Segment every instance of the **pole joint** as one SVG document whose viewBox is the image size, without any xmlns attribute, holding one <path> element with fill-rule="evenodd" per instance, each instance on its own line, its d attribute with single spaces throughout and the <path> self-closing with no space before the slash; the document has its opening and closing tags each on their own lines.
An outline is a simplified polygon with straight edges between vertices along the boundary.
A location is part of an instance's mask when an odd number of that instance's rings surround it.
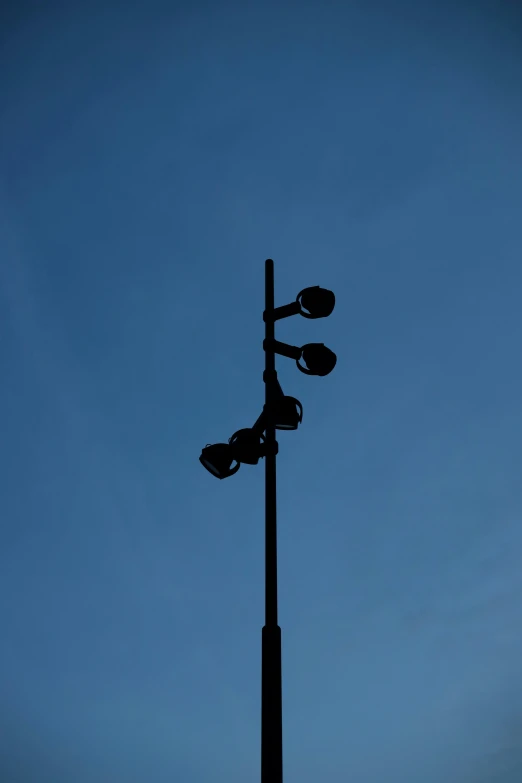
<svg viewBox="0 0 522 783">
<path fill-rule="evenodd" d="M 261 451 L 263 457 L 270 456 L 277 456 L 279 449 L 277 440 L 270 441 L 266 441 L 262 444 Z"/>
<path fill-rule="evenodd" d="M 263 372 L 263 380 L 265 384 L 267 383 L 271 383 L 276 382 L 278 377 L 277 375 L 277 371 L 275 370 L 266 370 L 266 368 Z"/>
</svg>

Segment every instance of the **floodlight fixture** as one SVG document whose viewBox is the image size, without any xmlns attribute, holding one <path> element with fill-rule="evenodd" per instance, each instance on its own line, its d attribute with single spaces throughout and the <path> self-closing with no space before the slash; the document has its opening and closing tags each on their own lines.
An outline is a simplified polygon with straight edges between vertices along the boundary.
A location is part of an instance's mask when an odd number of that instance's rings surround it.
<svg viewBox="0 0 522 783">
<path fill-rule="evenodd" d="M 225 443 L 219 443 L 215 444 L 209 444 L 203 449 L 199 459 L 201 463 L 211 474 L 220 479 L 223 479 L 233 475 L 239 470 L 240 464 L 233 455 L 230 445 Z M 238 462 L 233 468 L 232 465 L 234 461 Z"/>
<path fill-rule="evenodd" d="M 265 311 L 263 314 L 263 319 L 266 323 L 273 322 L 295 315 L 299 314 L 308 319 L 314 319 L 328 317 L 333 311 L 335 304 L 335 295 L 331 290 L 325 289 L 318 286 L 313 286 L 304 289 L 298 294 L 295 301 L 285 305 Z"/>
<path fill-rule="evenodd" d="M 296 363 L 299 370 L 304 373 L 309 375 L 324 376 L 328 375 L 335 367 L 337 360 L 337 355 L 322 343 L 313 343 L 303 346 L 301 358 L 307 366 L 305 367 L 301 366 L 298 360 Z"/>
<path fill-rule="evenodd" d="M 304 318 L 314 319 L 328 317 L 333 311 L 335 304 L 335 295 L 331 290 L 325 289 L 318 286 L 314 286 L 303 289 L 298 295 L 297 298 L 301 308 L 300 313 Z"/>
<path fill-rule="evenodd" d="M 263 410 L 252 428 L 258 434 L 263 435 L 267 427 L 272 423 L 277 430 L 296 430 L 302 421 L 303 415 L 303 406 L 296 398 L 285 395 L 276 377 L 272 384 L 271 402 L 264 405 Z M 268 416 L 270 410 L 272 415 Z"/>
<path fill-rule="evenodd" d="M 328 348 L 322 343 L 317 343 L 307 344 L 302 347 L 293 346 L 276 340 L 269 340 L 265 339 L 263 343 L 264 350 L 271 350 L 280 355 L 296 360 L 297 367 L 302 372 L 308 375 L 325 376 L 329 374 L 335 367 L 337 360 L 336 354 Z M 306 368 L 298 363 L 301 359 L 305 362 Z"/>
<path fill-rule="evenodd" d="M 238 462 L 251 465 L 256 465 L 261 457 L 265 456 L 264 441 L 264 435 L 254 428 L 244 428 L 233 434 L 229 441 L 231 452 Z"/>
<path fill-rule="evenodd" d="M 276 429 L 283 430 L 296 430 L 302 421 L 303 415 L 303 408 L 301 403 L 294 397 L 284 395 L 275 400 L 273 406 L 274 411 L 273 414 Z"/>
</svg>

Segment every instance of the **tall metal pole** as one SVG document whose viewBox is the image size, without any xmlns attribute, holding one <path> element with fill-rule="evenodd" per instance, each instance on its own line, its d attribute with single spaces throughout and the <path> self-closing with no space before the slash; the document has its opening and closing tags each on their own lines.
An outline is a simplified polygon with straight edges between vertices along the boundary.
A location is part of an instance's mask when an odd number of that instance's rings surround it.
<svg viewBox="0 0 522 783">
<path fill-rule="evenodd" d="M 275 423 L 272 413 L 272 403 L 276 394 L 277 380 L 274 350 L 265 350 L 265 370 L 263 376 L 265 384 L 265 403 L 266 425 L 265 434 L 267 449 L 265 460 L 265 624 L 262 630 L 262 716 L 261 739 L 261 783 L 283 783 L 282 747 L 282 683 L 281 660 L 281 630 L 278 624 L 277 578 L 277 514 L 276 491 L 276 455 L 277 451 Z M 275 339 L 275 323 L 270 316 L 274 308 L 274 260 L 266 259 L 265 266 L 265 346 Z"/>
</svg>

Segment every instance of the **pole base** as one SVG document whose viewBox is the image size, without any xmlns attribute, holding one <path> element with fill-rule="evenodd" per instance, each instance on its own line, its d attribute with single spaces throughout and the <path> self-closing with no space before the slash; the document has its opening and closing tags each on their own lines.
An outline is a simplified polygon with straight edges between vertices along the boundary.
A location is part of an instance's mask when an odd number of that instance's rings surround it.
<svg viewBox="0 0 522 783">
<path fill-rule="evenodd" d="M 261 742 L 261 783 L 282 783 L 283 779 L 282 746 L 282 678 L 281 655 L 281 630 L 279 625 L 262 627 L 262 719 Z"/>
</svg>

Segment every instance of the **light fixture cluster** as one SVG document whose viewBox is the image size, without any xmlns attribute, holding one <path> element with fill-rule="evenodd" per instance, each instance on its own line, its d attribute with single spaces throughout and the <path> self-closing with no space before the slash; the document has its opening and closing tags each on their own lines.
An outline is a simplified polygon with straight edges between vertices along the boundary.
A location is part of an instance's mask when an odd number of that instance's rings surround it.
<svg viewBox="0 0 522 783">
<path fill-rule="evenodd" d="M 268 413 L 277 430 L 296 430 L 303 419 L 303 408 L 298 400 L 284 394 L 279 383 L 276 379 L 271 410 L 264 406 L 263 411 L 253 427 L 239 430 L 232 435 L 228 443 L 209 444 L 203 449 L 199 459 L 203 466 L 213 475 L 220 479 L 234 475 L 242 464 L 256 465 L 260 459 L 266 456 L 268 447 L 264 436 Z M 295 360 L 299 371 L 309 375 L 326 376 L 334 369 L 337 359 L 336 355 L 322 343 L 312 343 L 297 347 L 282 343 L 274 339 L 269 341 L 265 339 L 263 343 L 264 349 Z M 332 291 L 315 286 L 304 289 L 298 294 L 296 301 L 262 314 L 264 321 L 275 321 L 294 315 L 299 314 L 306 318 L 315 319 L 329 316 L 335 307 L 335 297 Z"/>
</svg>

